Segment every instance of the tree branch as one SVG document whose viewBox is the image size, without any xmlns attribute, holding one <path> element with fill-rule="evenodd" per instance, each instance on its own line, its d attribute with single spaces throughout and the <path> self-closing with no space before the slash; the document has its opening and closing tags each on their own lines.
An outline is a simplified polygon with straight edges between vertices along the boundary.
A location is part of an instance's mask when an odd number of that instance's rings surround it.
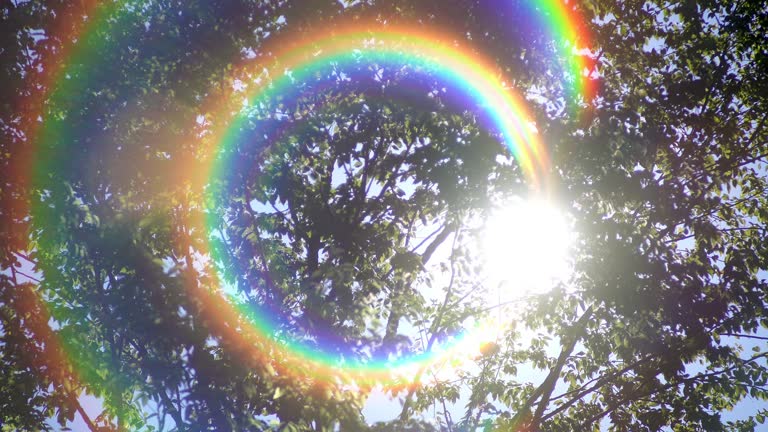
<svg viewBox="0 0 768 432">
<path fill-rule="evenodd" d="M 579 338 L 577 333 L 582 331 L 587 320 L 592 317 L 593 309 L 591 305 L 571 328 L 571 332 L 570 339 L 565 341 L 562 349 L 554 368 L 550 372 L 544 381 L 534 392 L 530 397 L 520 412 L 528 411 L 535 401 L 540 398 L 536 411 L 530 421 L 530 425 L 534 430 L 538 428 L 544 412 L 550 401 L 551 395 L 568 358 L 572 352 Z"/>
</svg>

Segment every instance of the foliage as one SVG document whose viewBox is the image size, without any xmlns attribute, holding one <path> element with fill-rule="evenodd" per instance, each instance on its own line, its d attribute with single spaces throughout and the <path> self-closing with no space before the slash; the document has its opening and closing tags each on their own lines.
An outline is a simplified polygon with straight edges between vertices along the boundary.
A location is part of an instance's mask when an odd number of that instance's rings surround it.
<svg viewBox="0 0 768 432">
<path fill-rule="evenodd" d="M 78 40 L 67 62 L 57 55 L 73 44 L 70 29 L 83 19 L 70 2 L 4 2 L 0 8 L 2 22 L 0 134 L 0 414 L 5 429 L 31 430 L 71 424 L 76 415 L 92 430 L 477 430 L 591 430 L 602 424 L 613 430 L 753 430 L 765 421 L 766 409 L 738 421 L 723 421 L 723 413 L 745 398 L 768 400 L 768 356 L 763 329 L 768 328 L 766 151 L 768 99 L 768 14 L 760 1 L 677 3 L 621 1 L 568 2 L 589 21 L 591 78 L 600 90 L 586 101 L 567 92 L 569 80 L 551 36 L 528 20 L 530 12 L 523 3 L 397 0 L 285 2 L 248 0 L 182 1 L 144 1 Z M 331 386 L 274 372 L 281 356 L 254 356 L 213 319 L 217 305 L 190 294 L 215 289 L 221 272 L 244 304 L 277 304 L 284 314 L 279 331 L 340 355 L 350 348 L 361 362 L 376 352 L 399 356 L 432 349 L 487 313 L 474 244 L 478 224 L 495 202 L 528 193 L 521 170 L 472 111 L 440 97 L 435 76 L 359 63 L 345 69 L 351 81 L 312 77 L 302 98 L 248 109 L 240 141 L 226 154 L 244 168 L 227 174 L 215 251 L 224 259 L 204 260 L 206 234 L 188 222 L 205 217 L 204 197 L 189 176 L 199 168 L 224 118 L 201 103 L 229 93 L 231 69 L 274 39 L 351 19 L 448 27 L 504 67 L 514 87 L 528 94 L 538 130 L 552 157 L 553 197 L 567 210 L 580 237 L 573 249 L 574 277 L 551 292 L 531 299 L 515 324 L 453 377 L 391 387 L 388 394 L 403 401 L 398 420 L 367 427 L 361 410 L 372 389 Z M 99 399 L 104 411 L 91 419 L 81 404 L 84 393 Z M 58 67 L 65 67 L 72 79 L 56 85 L 45 77 Z M 256 131 L 282 131 L 267 140 Z"/>
</svg>

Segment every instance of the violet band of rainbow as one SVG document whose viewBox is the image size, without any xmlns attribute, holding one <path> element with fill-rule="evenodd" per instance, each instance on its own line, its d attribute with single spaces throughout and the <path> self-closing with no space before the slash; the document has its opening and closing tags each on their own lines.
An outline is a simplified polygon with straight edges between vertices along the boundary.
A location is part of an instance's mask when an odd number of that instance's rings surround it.
<svg viewBox="0 0 768 432">
<path fill-rule="evenodd" d="M 384 27 L 372 32 L 376 25 L 356 25 L 346 29 L 337 30 L 334 35 L 319 39 L 314 38 L 293 44 L 287 51 L 276 53 L 276 63 L 267 68 L 257 63 L 251 66 L 252 73 L 242 72 L 238 76 L 268 76 L 273 78 L 257 83 L 248 83 L 255 88 L 247 98 L 247 106 L 264 106 L 284 94 L 289 95 L 296 93 L 294 88 L 308 79 L 326 74 L 333 68 L 343 69 L 345 65 L 373 64 L 383 66 L 408 68 L 411 74 L 428 74 L 461 95 L 468 109 L 479 113 L 518 162 L 528 180 L 535 189 L 545 187 L 548 162 L 546 149 L 535 130 L 523 99 L 507 86 L 498 68 L 468 47 L 463 47 L 442 36 L 419 29 L 418 34 L 402 28 Z M 295 373 L 302 368 L 315 378 L 349 376 L 357 380 L 372 380 L 380 384 L 395 377 L 414 377 L 415 371 L 440 366 L 458 355 L 477 354 L 479 344 L 486 340 L 477 336 L 487 332 L 488 323 L 479 323 L 440 349 L 399 358 L 373 357 L 362 360 L 340 355 L 302 341 L 272 337 L 281 333 L 276 308 L 267 306 L 239 306 L 234 298 L 220 302 L 215 316 L 209 319 L 232 321 L 230 327 L 248 325 L 250 331 L 236 336 L 253 338 L 253 346 L 274 353 L 279 351 L 284 363 L 274 365 L 284 373 Z M 225 111 L 216 117 L 219 125 L 209 141 L 213 147 L 207 152 L 213 156 L 203 175 L 206 179 L 205 210 L 207 217 L 204 222 L 209 242 L 215 241 L 216 230 L 224 224 L 220 210 L 227 206 L 227 194 L 217 186 L 237 162 L 230 157 L 242 137 L 240 127 L 245 118 L 239 111 Z M 224 260 L 210 244 L 207 252 L 216 263 Z M 227 289 L 220 289 L 220 295 L 227 297 Z M 230 108 L 238 104 L 223 104 Z"/>
</svg>

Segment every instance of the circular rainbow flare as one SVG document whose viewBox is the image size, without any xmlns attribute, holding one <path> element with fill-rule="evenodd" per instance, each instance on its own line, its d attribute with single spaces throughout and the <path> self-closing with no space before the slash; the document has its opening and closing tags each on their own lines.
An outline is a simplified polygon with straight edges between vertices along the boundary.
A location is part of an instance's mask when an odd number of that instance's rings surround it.
<svg viewBox="0 0 768 432">
<path fill-rule="evenodd" d="M 209 242 L 216 241 L 214 232 L 223 222 L 220 209 L 227 205 L 226 195 L 216 187 L 239 162 L 230 156 L 242 138 L 243 107 L 268 106 L 272 100 L 295 95 L 298 84 L 349 65 L 371 64 L 407 68 L 411 74 L 428 74 L 462 95 L 462 104 L 479 113 L 522 168 L 524 175 L 535 190 L 544 191 L 549 164 L 546 151 L 521 98 L 504 80 L 498 68 L 473 50 L 437 33 L 430 33 L 421 28 L 417 32 L 401 27 L 356 24 L 335 29 L 334 33 L 323 38 L 311 37 L 282 45 L 283 49 L 271 54 L 270 64 L 255 62 L 236 72 L 232 79 L 251 87 L 247 95 L 234 90 L 224 97 L 209 103 L 214 125 L 205 138 L 202 151 L 208 159 L 194 181 L 205 197 L 204 220 L 192 221 L 192 226 L 203 226 L 208 236 L 207 252 L 216 263 L 226 261 Z M 192 295 L 204 296 L 203 303 L 214 301 L 207 309 L 209 322 L 218 322 L 218 328 L 237 340 L 234 345 L 247 348 L 249 357 L 259 358 L 279 374 L 308 379 L 391 385 L 412 380 L 424 371 L 455 362 L 457 358 L 476 356 L 487 339 L 489 323 L 479 323 L 444 346 L 403 358 L 373 358 L 362 360 L 330 353 L 301 341 L 275 336 L 280 333 L 276 308 L 263 305 L 238 306 L 235 299 L 228 296 L 223 277 L 219 277 L 219 292 L 190 291 Z"/>
<path fill-rule="evenodd" d="M 386 28 L 376 24 L 368 28 L 359 23 L 344 27 L 333 35 L 315 40 L 313 34 L 271 54 L 278 61 L 271 66 L 259 64 L 238 69 L 239 77 L 272 75 L 271 86 L 255 86 L 250 102 L 277 93 L 285 82 L 282 73 L 287 65 L 295 68 L 294 78 L 313 69 L 321 70 L 331 61 L 344 61 L 354 49 L 362 56 L 392 64 L 412 64 L 423 68 L 463 92 L 468 100 L 479 106 L 494 130 L 514 156 L 533 185 L 543 189 L 549 161 L 538 136 L 530 126 L 523 100 L 510 89 L 495 66 L 472 50 L 438 34 L 424 31 L 421 24 L 408 28 Z M 51 34 L 64 41 L 61 49 L 42 53 L 43 67 L 31 73 L 43 86 L 31 88 L 29 97 L 21 102 L 28 124 L 22 125 L 30 144 L 15 157 L 13 176 L 32 190 L 42 190 L 47 184 L 47 172 L 59 169 L 60 157 L 68 156 L 67 141 L 74 132 L 48 108 L 52 106 L 67 106 L 67 93 L 76 93 L 88 79 L 88 74 L 69 74 L 74 68 L 98 68 L 99 59 L 91 54 L 94 48 L 112 42 L 100 36 L 98 32 L 111 32 L 115 25 L 112 18 L 122 17 L 134 2 L 130 0 L 101 1 L 84 0 L 68 6 L 68 13 L 58 16 Z M 489 327 L 488 323 L 480 324 L 460 337 L 449 347 L 395 362 L 344 363 L 337 358 L 325 357 L 305 346 L 298 346 L 272 339 L 268 330 L 272 324 L 268 316 L 246 316 L 220 293 L 189 287 L 191 294 L 204 301 L 216 319 L 210 321 L 215 330 L 233 340 L 240 340 L 243 353 L 270 368 L 272 364 L 285 365 L 280 370 L 288 375 L 295 366 L 298 376 L 324 376 L 331 381 L 343 376 L 380 379 L 393 376 L 388 369 L 412 377 L 414 371 L 441 364 L 454 357 L 477 352 L 483 341 L 473 337 Z M 545 13 L 544 25 L 554 35 L 563 35 L 574 51 L 589 42 L 581 31 L 583 27 L 567 1 L 546 0 L 534 8 Z M 212 107 L 226 111 L 227 126 L 218 132 L 214 148 L 201 148 L 201 155 L 214 155 L 232 139 L 236 139 L 237 108 L 241 107 L 235 93 L 232 98 L 212 102 Z M 88 356 L 72 350 L 65 339 L 61 339 L 63 358 L 50 361 L 75 372 L 87 366 Z M 206 171 L 188 176 L 202 188 L 226 166 L 209 156 Z M 570 64 L 582 72 L 585 67 L 567 51 L 562 53 Z M 589 80 L 572 91 L 590 95 Z M 45 226 L 47 220 L 32 218 L 32 228 Z M 36 291 L 37 301 L 41 307 L 49 306 L 45 297 Z M 198 226 L 205 226 L 206 221 L 200 220 Z M 571 29 L 569 34 L 562 33 L 563 29 Z"/>
</svg>

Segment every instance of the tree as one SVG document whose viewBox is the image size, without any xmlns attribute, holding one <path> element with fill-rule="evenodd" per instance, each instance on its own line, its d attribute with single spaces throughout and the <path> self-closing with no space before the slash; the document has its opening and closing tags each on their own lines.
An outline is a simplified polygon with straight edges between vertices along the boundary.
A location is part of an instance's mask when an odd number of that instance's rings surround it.
<svg viewBox="0 0 768 432">
<path fill-rule="evenodd" d="M 2 103 L 0 333 L 0 414 L 10 429 L 45 429 L 81 418 L 91 430 L 335 430 L 366 430 L 361 409 L 376 382 L 343 375 L 330 380 L 300 370 L 279 344 L 298 342 L 331 358 L 363 363 L 378 356 L 402 358 L 451 342 L 461 331 L 490 312 L 474 246 L 478 224 L 496 201 L 529 193 L 522 169 L 483 123 L 478 108 L 456 103 L 433 72 L 357 61 L 305 77 L 294 97 L 268 98 L 248 107 L 207 105 L 202 102 L 240 94 L 254 77 L 231 78 L 243 61 L 282 64 L 267 50 L 321 27 L 328 32 L 348 21 L 443 28 L 494 61 L 528 99 L 537 129 L 551 156 L 552 199 L 568 210 L 579 238 L 573 249 L 573 276 L 548 293 L 530 298 L 519 319 L 448 380 L 424 370 L 386 390 L 403 401 L 398 421 L 369 427 L 373 430 L 589 430 L 603 424 L 614 430 L 752 430 L 765 419 L 765 409 L 737 421 L 724 421 L 720 415 L 746 397 L 768 400 L 767 299 L 765 132 L 768 15 L 759 2 L 567 2 L 564 7 L 584 17 L 589 52 L 570 53 L 533 18 L 555 12 L 526 4 L 446 1 L 281 2 L 227 0 L 198 2 L 3 3 Z M 247 310 L 276 310 L 270 338 L 246 337 L 254 326 L 247 316 L 219 317 L 228 303 Z M 194 175 L 214 156 L 233 169 L 207 186 L 216 198 L 214 207 Z M 220 128 L 226 127 L 234 109 L 240 112 L 236 141 L 216 154 Z M 83 393 L 98 397 L 104 410 L 92 419 L 81 404 Z M 580 56 L 588 76 L 579 77 L 563 65 L 572 54 Z M 597 91 L 576 96 L 567 90 L 582 78 Z M 438 426 L 419 419 L 436 406 Z M 539 381 L 519 372 L 527 367 L 542 371 Z M 462 419 L 451 416 L 466 399 Z M 752 352 L 739 344 L 754 341 Z"/>
</svg>

